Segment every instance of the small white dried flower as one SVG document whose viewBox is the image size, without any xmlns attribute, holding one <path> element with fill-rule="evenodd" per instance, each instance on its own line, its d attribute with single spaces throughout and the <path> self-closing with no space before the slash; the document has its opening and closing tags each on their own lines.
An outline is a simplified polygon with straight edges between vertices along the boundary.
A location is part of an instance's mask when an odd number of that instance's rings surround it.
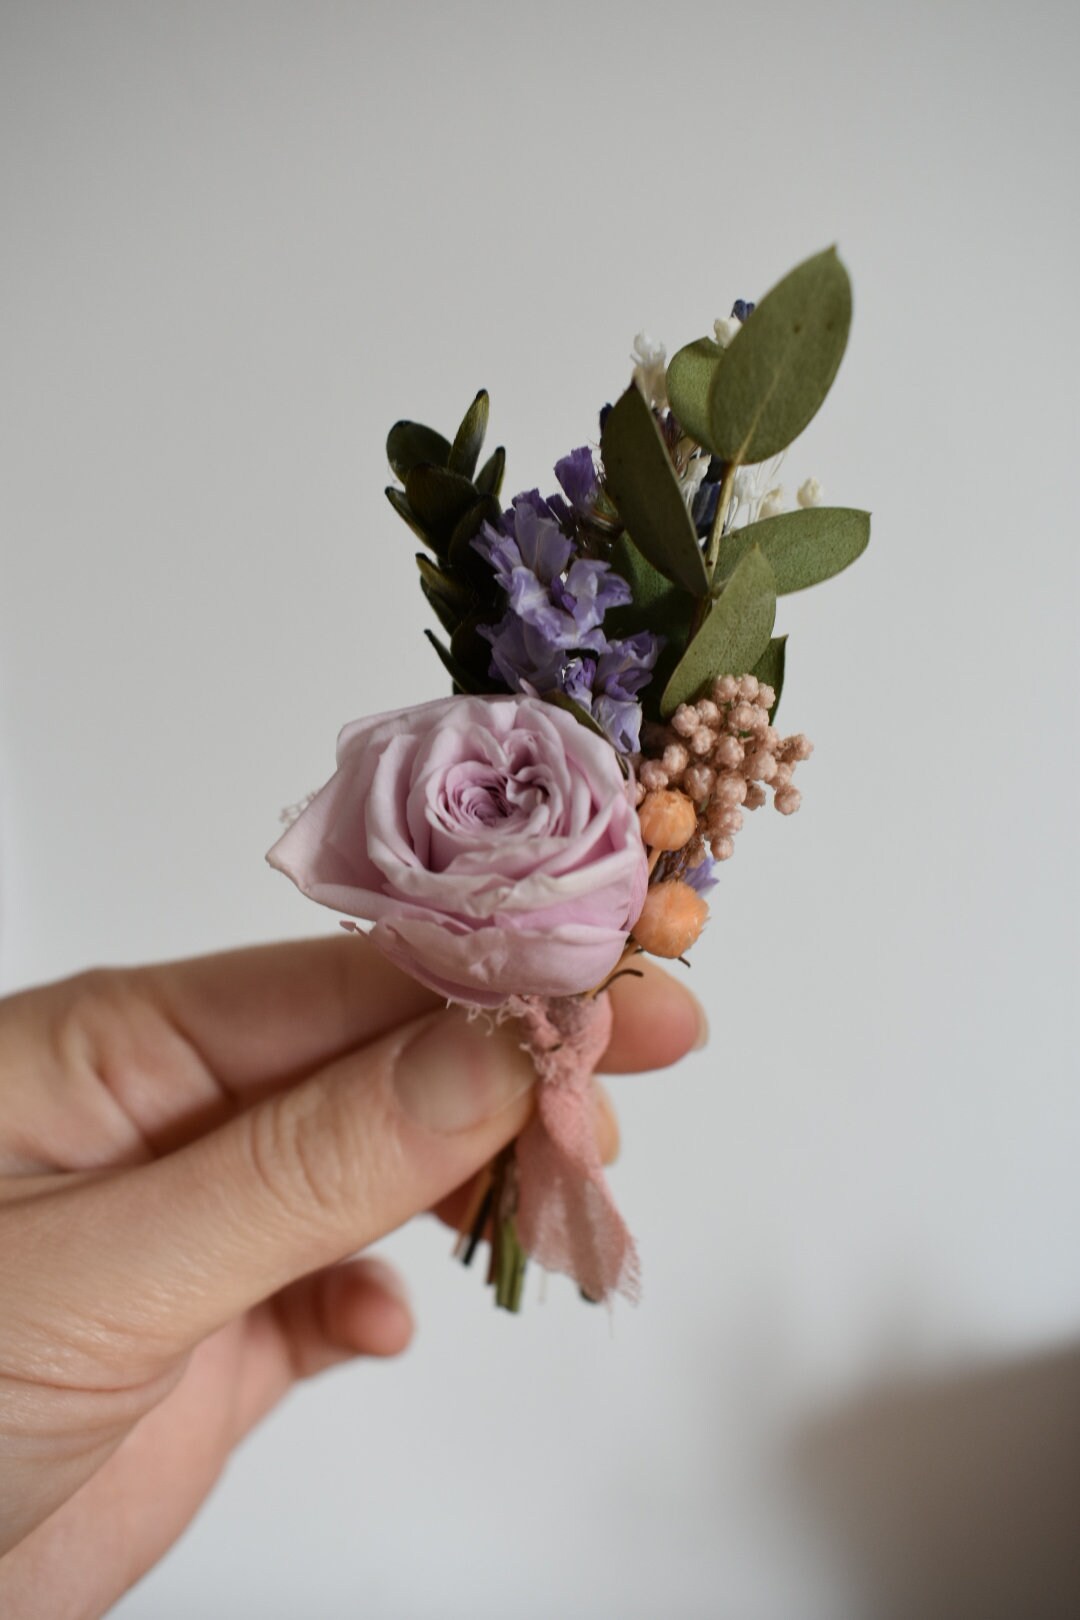
<svg viewBox="0 0 1080 1620">
<path fill-rule="evenodd" d="M 785 495 L 782 486 L 777 485 L 768 491 L 761 502 L 758 514 L 759 521 L 780 515 L 784 511 Z"/>
<path fill-rule="evenodd" d="M 649 404 L 662 411 L 667 406 L 666 381 L 666 351 L 664 345 L 653 341 L 646 333 L 640 331 L 635 338 L 631 359 L 634 364 L 633 379 Z"/>
<path fill-rule="evenodd" d="M 715 339 L 720 348 L 726 348 L 741 328 L 742 323 L 734 316 L 718 318 L 714 322 L 714 329 Z"/>
<path fill-rule="evenodd" d="M 691 508 L 704 480 L 712 457 L 706 454 L 692 457 L 680 478 L 680 488 L 687 507 Z"/>
<path fill-rule="evenodd" d="M 823 489 L 817 478 L 809 477 L 802 483 L 797 492 L 797 500 L 800 507 L 809 508 L 819 505 L 823 499 Z"/>
</svg>

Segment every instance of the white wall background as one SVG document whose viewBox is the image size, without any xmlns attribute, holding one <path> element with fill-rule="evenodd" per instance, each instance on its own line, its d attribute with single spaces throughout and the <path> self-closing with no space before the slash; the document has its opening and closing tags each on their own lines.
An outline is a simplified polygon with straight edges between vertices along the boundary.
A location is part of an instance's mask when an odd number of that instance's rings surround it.
<svg viewBox="0 0 1080 1620">
<path fill-rule="evenodd" d="M 785 720 L 817 740 L 798 818 L 754 820 L 724 876 L 693 979 L 713 1010 L 713 1045 L 676 1073 L 617 1083 L 626 1141 L 616 1185 L 645 1255 L 646 1302 L 609 1323 L 556 1279 L 519 1321 L 497 1316 L 433 1224 L 418 1224 L 386 1245 L 413 1278 L 422 1331 L 402 1364 L 352 1367 L 302 1391 L 247 1445 L 193 1531 L 118 1611 L 127 1620 L 216 1617 L 841 1620 L 869 1616 L 1080 1613 L 1080 1192 L 1075 1044 L 1075 664 L 1078 24 L 1066 4 L 399 4 L 6 4 L 0 10 L 0 650 L 3 781 L 3 974 L 8 989 L 96 962 L 149 959 L 334 927 L 261 864 L 280 807 L 325 778 L 345 719 L 441 692 L 406 533 L 383 502 L 385 431 L 403 413 L 452 427 L 477 386 L 489 386 L 512 489 L 538 483 L 626 381 L 629 341 L 642 325 L 674 348 L 817 248 L 838 239 L 857 286 L 852 345 L 827 408 L 788 457 L 788 486 L 815 472 L 832 500 L 874 509 L 872 550 L 851 574 L 780 609 L 791 638 Z"/>
</svg>

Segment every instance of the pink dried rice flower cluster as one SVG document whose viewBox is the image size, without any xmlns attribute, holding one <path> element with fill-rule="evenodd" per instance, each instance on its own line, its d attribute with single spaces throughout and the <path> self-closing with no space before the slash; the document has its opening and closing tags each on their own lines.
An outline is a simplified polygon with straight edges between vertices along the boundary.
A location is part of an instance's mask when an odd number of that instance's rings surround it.
<svg viewBox="0 0 1080 1620">
<path fill-rule="evenodd" d="M 772 688 L 749 674 L 738 678 L 728 675 L 714 681 L 710 696 L 678 707 L 669 725 L 648 727 L 637 771 L 637 794 L 639 805 L 647 794 L 667 790 L 681 791 L 696 805 L 699 827 L 680 864 L 694 867 L 704 860 L 706 845 L 715 860 L 727 860 L 733 853 L 733 838 L 743 824 L 743 809 L 755 810 L 766 802 L 766 785 L 772 788 L 774 807 L 785 816 L 798 810 L 802 797 L 792 780 L 796 764 L 811 757 L 812 745 L 802 733 L 785 738 L 769 723 L 769 711 L 776 699 Z"/>
</svg>

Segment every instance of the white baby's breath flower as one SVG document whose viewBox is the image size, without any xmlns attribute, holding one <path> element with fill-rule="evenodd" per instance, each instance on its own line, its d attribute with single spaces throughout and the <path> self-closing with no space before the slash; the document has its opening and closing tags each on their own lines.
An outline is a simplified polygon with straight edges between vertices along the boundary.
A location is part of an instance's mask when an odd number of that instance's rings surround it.
<svg viewBox="0 0 1080 1620">
<path fill-rule="evenodd" d="M 758 517 L 762 520 L 778 516 L 784 511 L 785 503 L 785 494 L 782 486 L 776 485 L 768 491 L 761 502 Z"/>
<path fill-rule="evenodd" d="M 634 341 L 634 348 L 631 358 L 634 363 L 633 379 L 649 404 L 660 411 L 667 407 L 666 380 L 666 351 L 664 345 L 653 341 L 645 332 L 639 332 Z"/>
<path fill-rule="evenodd" d="M 757 521 L 762 517 L 777 514 L 761 510 L 764 502 L 776 494 L 783 500 L 783 491 L 772 485 L 785 459 L 785 451 L 780 454 L 766 462 L 739 468 L 735 474 L 729 518 L 726 528 L 739 528 Z"/>
<path fill-rule="evenodd" d="M 680 478 L 680 487 L 687 506 L 691 508 L 704 479 L 709 466 L 711 457 L 707 454 L 692 457 Z"/>
<path fill-rule="evenodd" d="M 805 508 L 813 507 L 821 504 L 823 497 L 822 487 L 816 478 L 811 476 L 804 481 L 797 491 L 797 500 L 800 507 Z"/>
<path fill-rule="evenodd" d="M 733 488 L 734 501 L 741 506 L 756 503 L 760 498 L 760 466 L 745 467 L 740 465 L 735 474 Z"/>
<path fill-rule="evenodd" d="M 726 348 L 741 328 L 742 324 L 736 316 L 718 318 L 714 322 L 714 333 L 717 344 L 722 348 Z"/>
</svg>

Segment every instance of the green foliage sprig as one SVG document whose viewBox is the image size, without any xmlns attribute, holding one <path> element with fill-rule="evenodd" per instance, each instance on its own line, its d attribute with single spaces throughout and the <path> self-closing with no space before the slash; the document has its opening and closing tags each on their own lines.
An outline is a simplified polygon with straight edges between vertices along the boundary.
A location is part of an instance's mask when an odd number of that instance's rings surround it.
<svg viewBox="0 0 1080 1620">
<path fill-rule="evenodd" d="M 449 637 L 449 646 L 430 631 L 425 631 L 458 690 L 477 694 L 494 690 L 487 673 L 491 646 L 478 635 L 477 626 L 493 622 L 500 614 L 498 593 L 492 574 L 470 544 L 485 521 L 497 522 L 501 511 L 499 498 L 505 467 L 505 450 L 499 446 L 476 473 L 488 423 L 489 395 L 482 389 L 470 404 L 452 442 L 428 426 L 406 420 L 395 423 L 387 438 L 387 458 L 402 487 L 389 486 L 385 492 L 393 508 L 430 550 L 416 554 L 423 592 Z"/>
<path fill-rule="evenodd" d="M 673 418 L 659 418 L 635 383 L 608 410 L 601 434 L 602 482 L 595 509 L 577 533 L 580 552 L 606 559 L 631 585 L 632 603 L 609 612 L 604 632 L 621 637 L 644 629 L 664 638 L 664 647 L 641 701 L 649 719 L 665 719 L 721 675 L 754 673 L 780 696 L 785 670 L 787 637 L 774 635 L 777 597 L 820 583 L 849 566 L 868 545 L 870 514 L 852 508 L 809 507 L 730 528 L 728 520 L 738 471 L 773 458 L 801 433 L 823 404 L 846 349 L 852 310 L 850 279 L 833 247 L 797 265 L 756 305 L 726 348 L 707 336 L 680 348 L 666 369 L 666 388 Z M 490 644 L 478 630 L 497 621 L 506 607 L 491 569 L 471 545 L 483 523 L 498 523 L 505 454 L 500 446 L 477 471 L 488 420 L 489 396 L 482 390 L 473 400 L 452 440 L 419 423 L 399 420 L 390 431 L 386 453 L 401 486 L 386 489 L 392 507 L 428 549 L 416 555 L 423 590 L 450 641 L 426 631 L 458 692 L 491 693 Z M 710 455 L 710 477 L 720 482 L 716 510 L 706 542 L 699 540 L 679 476 L 690 455 Z"/>
<path fill-rule="evenodd" d="M 710 338 L 699 339 L 678 351 L 667 368 L 666 387 L 672 410 L 682 431 L 723 466 L 716 512 L 704 553 L 689 517 L 675 467 L 641 391 L 633 384 L 610 411 L 600 440 L 606 484 L 626 530 L 612 559 L 634 589 L 634 607 L 623 610 L 622 630 L 651 629 L 667 636 L 667 652 L 644 699 L 647 715 L 666 717 L 720 675 L 754 672 L 778 693 L 783 681 L 786 637 L 772 637 L 777 597 L 819 583 L 850 565 L 869 543 L 870 514 L 849 508 L 811 508 L 771 517 L 734 530 L 726 527 L 737 470 L 773 458 L 800 434 L 820 408 L 835 377 L 846 346 L 852 310 L 850 281 L 833 248 L 799 264 L 759 302 L 726 349 Z"/>
</svg>

